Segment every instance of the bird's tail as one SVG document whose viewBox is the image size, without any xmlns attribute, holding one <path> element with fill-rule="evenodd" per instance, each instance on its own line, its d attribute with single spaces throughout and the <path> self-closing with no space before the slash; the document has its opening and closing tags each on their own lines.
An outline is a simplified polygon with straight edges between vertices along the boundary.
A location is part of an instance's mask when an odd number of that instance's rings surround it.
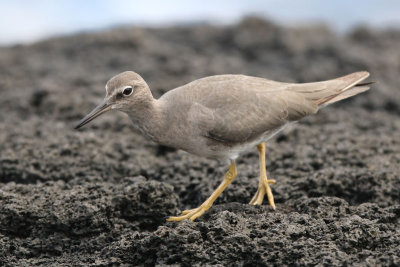
<svg viewBox="0 0 400 267">
<path fill-rule="evenodd" d="M 320 108 L 325 106 L 342 100 L 364 92 L 370 89 L 369 85 L 375 82 L 359 83 L 368 77 L 369 73 L 365 71 L 361 71 L 363 72 L 358 72 L 354 73 L 332 80 L 333 82 L 337 82 L 341 83 L 341 88 L 339 87 L 335 89 L 331 90 L 331 93 L 319 99 L 313 100 Z"/>
<path fill-rule="evenodd" d="M 290 89 L 288 90 L 294 91 L 301 94 L 309 101 L 318 107 L 323 107 L 330 104 L 350 97 L 368 90 L 371 83 L 360 83 L 364 80 L 370 75 L 368 71 L 361 71 L 359 72 L 355 72 L 338 78 L 325 81 L 309 83 L 291 84 Z"/>
</svg>

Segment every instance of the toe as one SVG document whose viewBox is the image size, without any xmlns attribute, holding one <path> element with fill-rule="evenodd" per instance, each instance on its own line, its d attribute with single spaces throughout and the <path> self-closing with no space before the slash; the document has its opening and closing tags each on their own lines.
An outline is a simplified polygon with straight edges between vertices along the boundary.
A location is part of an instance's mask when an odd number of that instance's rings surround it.
<svg viewBox="0 0 400 267">
<path fill-rule="evenodd" d="M 176 217 L 172 216 L 170 217 L 165 221 L 170 222 L 177 222 L 181 221 L 180 217 Z"/>
<path fill-rule="evenodd" d="M 184 210 L 182 213 L 182 215 L 184 215 L 188 214 L 194 210 L 192 209 L 188 210 Z"/>
</svg>

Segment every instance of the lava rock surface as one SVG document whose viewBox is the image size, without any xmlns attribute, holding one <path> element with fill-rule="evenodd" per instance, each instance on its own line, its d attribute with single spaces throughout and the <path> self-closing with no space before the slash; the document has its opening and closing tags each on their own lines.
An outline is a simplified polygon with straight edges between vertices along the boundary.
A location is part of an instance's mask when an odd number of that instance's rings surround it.
<svg viewBox="0 0 400 267">
<path fill-rule="evenodd" d="M 171 265 L 194 266 L 212 265 L 223 266 L 241 265 L 248 266 L 320 265 L 333 266 L 399 266 L 400 260 L 400 30 L 378 31 L 360 27 L 345 35 L 338 35 L 325 26 L 302 28 L 285 28 L 260 18 L 247 18 L 236 25 L 224 26 L 197 25 L 163 28 L 123 28 L 50 39 L 34 44 L 0 48 L 0 266 L 94 266 Z M 371 80 L 378 82 L 366 93 L 330 106 L 294 125 L 267 144 L 267 169 L 270 177 L 278 181 L 273 187 L 278 210 L 274 211 L 267 205 L 253 206 L 247 205 L 258 186 L 258 156 L 256 150 L 238 159 L 238 177 L 216 202 L 210 211 L 194 222 L 168 223 L 165 218 L 202 203 L 220 183 L 228 167 L 224 164 L 153 144 L 134 131 L 126 115 L 116 112 L 105 115 L 78 131 L 73 130 L 73 125 L 104 98 L 104 85 L 111 76 L 126 70 L 135 70 L 148 82 L 156 98 L 171 89 L 195 79 L 214 74 L 239 73 L 290 82 L 308 82 L 328 79 L 360 70 L 371 71 Z"/>
</svg>

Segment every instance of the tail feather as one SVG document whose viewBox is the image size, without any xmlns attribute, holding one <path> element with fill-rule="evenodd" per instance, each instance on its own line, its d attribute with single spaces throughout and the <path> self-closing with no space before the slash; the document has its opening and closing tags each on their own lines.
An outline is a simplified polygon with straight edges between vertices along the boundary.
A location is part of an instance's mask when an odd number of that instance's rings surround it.
<svg viewBox="0 0 400 267">
<path fill-rule="evenodd" d="M 355 86 L 351 88 L 346 90 L 330 100 L 324 103 L 326 105 L 339 101 L 364 92 L 370 89 L 369 85 L 376 83 L 377 82 L 373 81 L 371 82 L 359 83 L 355 85 Z"/>
<path fill-rule="evenodd" d="M 338 78 L 325 81 L 309 83 L 294 84 L 290 84 L 288 90 L 298 93 L 302 94 L 306 99 L 314 104 L 319 107 L 324 106 L 349 97 L 368 90 L 368 85 L 371 83 L 360 83 L 364 80 L 370 75 L 367 71 L 361 71 L 359 72 L 355 72 Z"/>
<path fill-rule="evenodd" d="M 359 83 L 368 77 L 369 73 L 365 71 L 361 71 L 363 72 L 359 72 L 353 73 L 330 81 L 338 83 L 339 86 L 335 88 L 331 88 L 327 90 L 327 95 L 318 99 L 315 99 L 314 102 L 319 106 L 325 106 L 332 103 L 348 98 L 355 95 L 366 91 L 369 89 L 369 85 L 374 82 L 363 83 Z"/>
<path fill-rule="evenodd" d="M 356 85 L 356 86 L 349 89 L 348 89 L 342 93 L 339 93 L 341 94 L 335 96 L 329 100 L 326 101 L 318 105 L 321 107 L 334 103 L 353 96 L 366 91 L 370 89 L 370 87 L 368 86 L 364 86 L 360 84 L 361 85 Z M 371 83 L 367 83 L 365 84 L 369 84 Z"/>
<path fill-rule="evenodd" d="M 370 85 L 376 83 L 375 81 L 371 81 L 373 82 L 360 83 L 355 85 L 355 87 L 365 86 Z"/>
</svg>

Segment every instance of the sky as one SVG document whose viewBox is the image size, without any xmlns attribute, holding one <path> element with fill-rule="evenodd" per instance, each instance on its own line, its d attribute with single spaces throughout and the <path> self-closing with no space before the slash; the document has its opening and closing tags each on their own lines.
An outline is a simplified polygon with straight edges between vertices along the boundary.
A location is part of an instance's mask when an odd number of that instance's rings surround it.
<svg viewBox="0 0 400 267">
<path fill-rule="evenodd" d="M 395 27 L 400 28 L 400 0 L 240 0 L 204 0 L 200 1 L 168 0 L 144 0 L 140 1 L 132 0 L 0 0 L 0 45 L 9 45 L 21 43 L 29 43 L 55 35 L 70 34 L 76 32 L 98 30 L 123 25 L 160 26 L 198 22 L 208 22 L 218 24 L 229 24 L 237 22 L 246 15 L 260 15 L 281 24 L 292 25 L 304 24 L 312 22 L 324 23 L 329 25 L 338 32 L 344 32 L 359 24 L 366 24 L 376 28 Z"/>
</svg>

